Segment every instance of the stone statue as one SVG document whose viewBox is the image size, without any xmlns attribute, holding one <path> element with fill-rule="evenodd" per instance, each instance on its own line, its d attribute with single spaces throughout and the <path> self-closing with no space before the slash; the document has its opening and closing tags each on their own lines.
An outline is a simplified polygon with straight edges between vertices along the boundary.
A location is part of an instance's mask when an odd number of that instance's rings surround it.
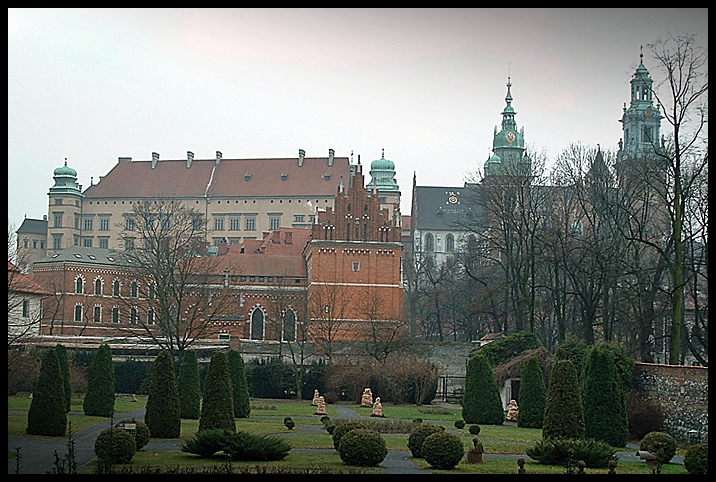
<svg viewBox="0 0 716 482">
<path fill-rule="evenodd" d="M 373 405 L 373 396 L 372 392 L 370 388 L 365 388 L 363 393 L 362 396 L 361 403 L 361 407 L 372 407 Z"/>
<path fill-rule="evenodd" d="M 380 397 L 376 397 L 375 402 L 373 405 L 373 413 L 372 411 L 371 417 L 385 417 L 384 413 L 383 415 L 383 410 L 381 400 L 380 402 Z"/>
<path fill-rule="evenodd" d="M 314 394 L 313 398 L 312 403 L 313 406 L 317 406 L 318 402 L 319 395 L 319 391 L 316 389 L 315 391 L 314 389 Z"/>
<path fill-rule="evenodd" d="M 325 400 L 323 396 L 319 396 L 317 402 L 317 411 L 316 409 L 315 415 L 327 415 L 326 406 Z"/>
<path fill-rule="evenodd" d="M 510 403 L 507 415 L 507 420 L 516 422 L 518 420 L 519 410 L 516 400 L 512 399 Z"/>
</svg>

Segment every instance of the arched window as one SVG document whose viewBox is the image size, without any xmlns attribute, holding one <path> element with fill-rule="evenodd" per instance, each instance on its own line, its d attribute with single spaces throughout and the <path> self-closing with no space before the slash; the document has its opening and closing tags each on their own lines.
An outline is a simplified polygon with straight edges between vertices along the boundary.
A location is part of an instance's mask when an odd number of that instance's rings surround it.
<svg viewBox="0 0 716 482">
<path fill-rule="evenodd" d="M 116 297 L 120 297 L 120 291 L 121 285 L 119 280 L 114 280 L 113 285 L 113 296 Z"/>
<path fill-rule="evenodd" d="M 130 296 L 133 298 L 137 298 L 138 296 L 138 285 L 137 281 L 132 281 L 131 285 L 131 289 Z"/>
<path fill-rule="evenodd" d="M 434 250 L 434 239 L 432 233 L 427 233 L 425 239 L 425 251 L 429 252 L 433 252 Z"/>
<path fill-rule="evenodd" d="M 455 248 L 454 243 L 454 237 L 451 233 L 446 236 L 446 252 L 453 252 Z"/>
<path fill-rule="evenodd" d="M 101 278 L 97 278 L 95 281 L 95 288 L 94 286 L 95 295 L 102 295 L 102 280 Z"/>
<path fill-rule="evenodd" d="M 295 332 L 296 327 L 295 325 L 296 319 L 296 315 L 293 309 L 289 308 L 284 314 L 283 333 L 283 341 L 295 341 L 296 337 Z"/>
<path fill-rule="evenodd" d="M 155 313 L 154 309 L 150 308 L 147 313 L 147 324 L 150 325 L 154 325 L 155 321 Z"/>
<path fill-rule="evenodd" d="M 264 336 L 264 315 L 263 311 L 259 308 L 255 308 L 252 313 L 251 318 L 251 328 L 250 339 L 255 340 L 263 340 Z"/>
<path fill-rule="evenodd" d="M 76 280 L 76 284 L 75 291 L 76 294 L 82 294 L 83 292 L 84 283 L 84 279 L 82 276 L 78 276 Z"/>
</svg>

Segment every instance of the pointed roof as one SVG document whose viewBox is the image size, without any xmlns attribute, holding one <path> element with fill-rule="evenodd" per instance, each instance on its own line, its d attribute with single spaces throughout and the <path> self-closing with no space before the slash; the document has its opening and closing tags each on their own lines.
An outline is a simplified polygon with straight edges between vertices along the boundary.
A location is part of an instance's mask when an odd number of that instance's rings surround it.
<svg viewBox="0 0 716 482">
<path fill-rule="evenodd" d="M 35 281 L 32 275 L 22 273 L 20 269 L 15 264 L 8 260 L 8 288 L 9 292 L 23 293 L 41 296 L 48 296 L 53 294 Z"/>
</svg>

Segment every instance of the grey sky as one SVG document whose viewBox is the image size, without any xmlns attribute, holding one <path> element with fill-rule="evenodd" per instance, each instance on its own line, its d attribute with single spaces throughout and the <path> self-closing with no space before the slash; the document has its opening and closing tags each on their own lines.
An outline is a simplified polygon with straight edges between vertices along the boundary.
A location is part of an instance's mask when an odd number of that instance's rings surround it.
<svg viewBox="0 0 716 482">
<path fill-rule="evenodd" d="M 53 184 L 52 172 L 68 158 L 68 165 L 76 170 L 84 189 L 109 171 L 121 156 L 146 161 L 154 150 L 164 159 L 183 159 L 189 149 L 199 158 L 213 158 L 218 150 L 227 158 L 296 157 L 300 148 L 309 156 L 327 156 L 329 147 L 339 156 L 353 156 L 368 168 L 382 153 L 395 163 L 402 199 L 402 214 L 409 214 L 413 172 L 419 185 L 459 186 L 489 158 L 494 126 L 500 124 L 509 73 L 518 128 L 524 128 L 526 144 L 552 158 L 573 142 L 615 150 L 621 135 L 622 105 L 629 102 L 629 84 L 644 44 L 644 62 L 656 81 L 659 73 L 645 45 L 672 32 L 696 34 L 699 45 L 708 46 L 708 9 L 548 9 L 8 9 L 8 222 L 20 227 L 23 217 L 40 218 L 47 213 L 47 192 Z"/>
</svg>

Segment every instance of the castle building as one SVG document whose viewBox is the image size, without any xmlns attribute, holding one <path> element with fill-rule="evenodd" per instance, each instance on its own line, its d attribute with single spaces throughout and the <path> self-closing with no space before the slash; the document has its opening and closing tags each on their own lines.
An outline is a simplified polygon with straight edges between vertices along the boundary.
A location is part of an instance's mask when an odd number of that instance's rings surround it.
<svg viewBox="0 0 716 482">
<path fill-rule="evenodd" d="M 202 342 L 235 347 L 261 343 L 278 346 L 283 342 L 304 341 L 360 341 L 377 330 L 400 329 L 403 310 L 403 295 L 401 283 L 401 219 L 398 199 L 384 209 L 385 200 L 375 184 L 370 190 L 364 185 L 361 161 L 356 165 L 346 165 L 345 176 L 339 174 L 334 193 L 323 192 L 308 199 L 288 196 L 262 199 L 265 204 L 297 205 L 299 211 L 316 198 L 330 201 L 331 205 L 315 210 L 311 221 L 262 231 L 261 239 L 252 234 L 234 243 L 218 243 L 207 272 L 201 273 L 206 287 L 222 294 L 221 308 L 210 315 L 210 322 L 202 333 Z M 46 337 L 113 339 L 118 343 L 157 332 L 161 322 L 151 286 L 138 275 L 133 250 L 73 245 L 53 252 L 33 264 L 33 274 L 53 295 L 46 301 L 41 333 Z M 209 211 L 213 219 L 235 208 L 239 199 L 221 199 L 229 207 L 223 211 Z M 56 174 L 66 185 L 73 177 L 69 169 L 61 168 Z M 116 205 L 104 198 L 98 205 L 103 208 Z M 80 203 L 95 202 L 97 198 L 85 195 Z M 73 236 L 72 227 L 65 232 L 51 233 Z M 259 172 L 260 165 L 250 164 Z"/>
</svg>

